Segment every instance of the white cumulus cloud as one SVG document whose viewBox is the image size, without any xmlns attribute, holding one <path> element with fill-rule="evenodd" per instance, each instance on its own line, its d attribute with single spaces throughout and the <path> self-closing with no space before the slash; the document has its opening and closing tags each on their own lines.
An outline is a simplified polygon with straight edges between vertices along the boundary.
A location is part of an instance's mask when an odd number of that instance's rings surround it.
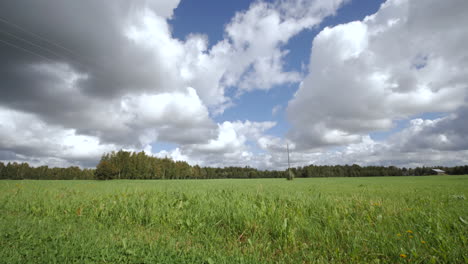
<svg viewBox="0 0 468 264">
<path fill-rule="evenodd" d="M 314 38 L 308 74 L 288 106 L 288 117 L 293 126 L 289 136 L 297 143 L 299 148 L 307 149 L 333 145 L 345 145 L 362 141 L 367 134 L 374 131 L 384 131 L 390 129 L 396 119 L 402 119 L 428 112 L 451 112 L 465 104 L 465 98 L 468 94 L 468 62 L 465 49 L 460 43 L 468 42 L 468 34 L 463 25 L 468 23 L 468 17 L 463 15 L 468 9 L 468 2 L 453 0 L 445 2 L 416 0 L 412 1 L 398 0 L 389 0 L 383 4 L 376 14 L 368 16 L 362 21 L 357 21 L 324 29 Z"/>
</svg>

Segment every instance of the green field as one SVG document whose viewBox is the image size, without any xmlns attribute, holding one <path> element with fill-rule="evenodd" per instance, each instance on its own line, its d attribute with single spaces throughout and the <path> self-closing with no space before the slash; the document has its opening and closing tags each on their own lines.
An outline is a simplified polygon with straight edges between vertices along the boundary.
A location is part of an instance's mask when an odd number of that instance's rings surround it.
<svg viewBox="0 0 468 264">
<path fill-rule="evenodd" d="M 468 176 L 431 176 L 425 177 L 338 178 L 300 179 L 289 181 L 282 179 L 231 180 L 188 180 L 146 181 L 142 180 L 86 181 L 0 181 L 0 263 L 263 263 L 468 263 Z"/>
</svg>

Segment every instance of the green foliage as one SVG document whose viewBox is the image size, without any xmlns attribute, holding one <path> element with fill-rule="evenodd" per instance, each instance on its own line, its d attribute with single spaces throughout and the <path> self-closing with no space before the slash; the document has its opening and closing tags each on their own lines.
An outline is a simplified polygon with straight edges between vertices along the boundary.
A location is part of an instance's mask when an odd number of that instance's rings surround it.
<svg viewBox="0 0 468 264">
<path fill-rule="evenodd" d="M 468 256 L 467 200 L 463 198 L 468 196 L 468 176 L 430 176 L 426 177 L 348 178 L 297 179 L 285 183 L 283 179 L 243 180 L 217 180 L 195 181 L 191 180 L 153 181 L 124 180 L 104 181 L 0 181 L 0 263 L 266 263 L 466 263 Z"/>
<path fill-rule="evenodd" d="M 107 180 L 114 179 L 118 174 L 118 169 L 110 162 L 105 160 L 101 160 L 101 161 L 97 166 L 95 173 L 95 175 L 96 179 L 101 180 Z"/>
<path fill-rule="evenodd" d="M 77 166 L 73 166 L 66 168 L 49 168 L 48 166 L 32 167 L 27 163 L 16 163 L 16 162 L 4 164 L 0 161 L 0 179 L 14 179 L 18 180 L 25 179 L 64 180 L 76 180 L 81 179 L 85 180 L 94 179 L 94 169 L 81 169 Z"/>
</svg>

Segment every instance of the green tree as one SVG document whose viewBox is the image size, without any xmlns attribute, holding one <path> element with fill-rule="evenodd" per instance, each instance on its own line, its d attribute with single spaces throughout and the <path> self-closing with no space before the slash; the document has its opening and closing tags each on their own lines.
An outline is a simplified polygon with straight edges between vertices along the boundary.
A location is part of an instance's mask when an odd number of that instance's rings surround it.
<svg viewBox="0 0 468 264">
<path fill-rule="evenodd" d="M 101 160 L 101 162 L 97 165 L 96 169 L 95 174 L 96 179 L 103 180 L 107 180 L 115 178 L 118 175 L 119 171 L 113 164 L 105 160 Z"/>
</svg>

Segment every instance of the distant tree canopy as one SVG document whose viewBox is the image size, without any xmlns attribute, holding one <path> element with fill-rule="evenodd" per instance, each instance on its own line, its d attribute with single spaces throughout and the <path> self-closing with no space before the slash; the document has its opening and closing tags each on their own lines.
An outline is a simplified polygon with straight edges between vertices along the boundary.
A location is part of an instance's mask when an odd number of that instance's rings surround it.
<svg viewBox="0 0 468 264">
<path fill-rule="evenodd" d="M 115 178 L 118 172 L 118 170 L 113 164 L 109 162 L 104 160 L 105 161 L 101 161 L 97 166 L 94 174 L 96 179 L 103 180 L 107 180 Z"/>
<path fill-rule="evenodd" d="M 159 158 L 148 155 L 144 152 L 130 152 L 122 150 L 104 154 L 95 169 L 82 169 L 76 166 L 65 168 L 49 168 L 48 166 L 32 167 L 27 163 L 0 163 L 0 179 L 50 179 L 54 180 L 93 179 L 105 180 L 116 179 L 204 179 L 227 178 L 239 178 L 243 179 L 254 178 L 286 178 L 290 174 L 286 171 L 270 170 L 259 170 L 248 167 L 229 167 L 219 168 L 192 166 L 183 161 L 177 161 L 167 158 Z M 419 176 L 436 174 L 432 169 L 436 168 L 444 170 L 447 174 L 458 175 L 468 174 L 468 166 L 446 167 L 432 167 L 400 168 L 393 166 L 386 167 L 380 166 L 369 166 L 363 167 L 355 164 L 351 165 L 319 166 L 313 165 L 291 168 L 291 174 L 298 178 L 323 177 L 359 177 L 382 176 Z"/>
<path fill-rule="evenodd" d="M 283 171 L 262 171 L 252 168 L 247 167 L 243 168 L 239 167 L 214 168 L 206 167 L 201 167 L 197 165 L 193 166 L 184 161 L 174 161 L 168 158 L 159 158 L 147 155 L 145 152 L 130 152 L 122 151 L 108 153 L 103 155 L 100 162 L 97 166 L 95 174 L 97 179 L 201 179 L 224 178 L 279 178 L 285 175 Z"/>
<path fill-rule="evenodd" d="M 94 169 L 82 169 L 76 166 L 65 168 L 49 168 L 48 166 L 32 167 L 27 163 L 16 163 L 16 162 L 4 164 L 5 163 L 0 162 L 0 179 L 27 179 L 62 180 L 95 179 L 94 173 Z"/>
</svg>

